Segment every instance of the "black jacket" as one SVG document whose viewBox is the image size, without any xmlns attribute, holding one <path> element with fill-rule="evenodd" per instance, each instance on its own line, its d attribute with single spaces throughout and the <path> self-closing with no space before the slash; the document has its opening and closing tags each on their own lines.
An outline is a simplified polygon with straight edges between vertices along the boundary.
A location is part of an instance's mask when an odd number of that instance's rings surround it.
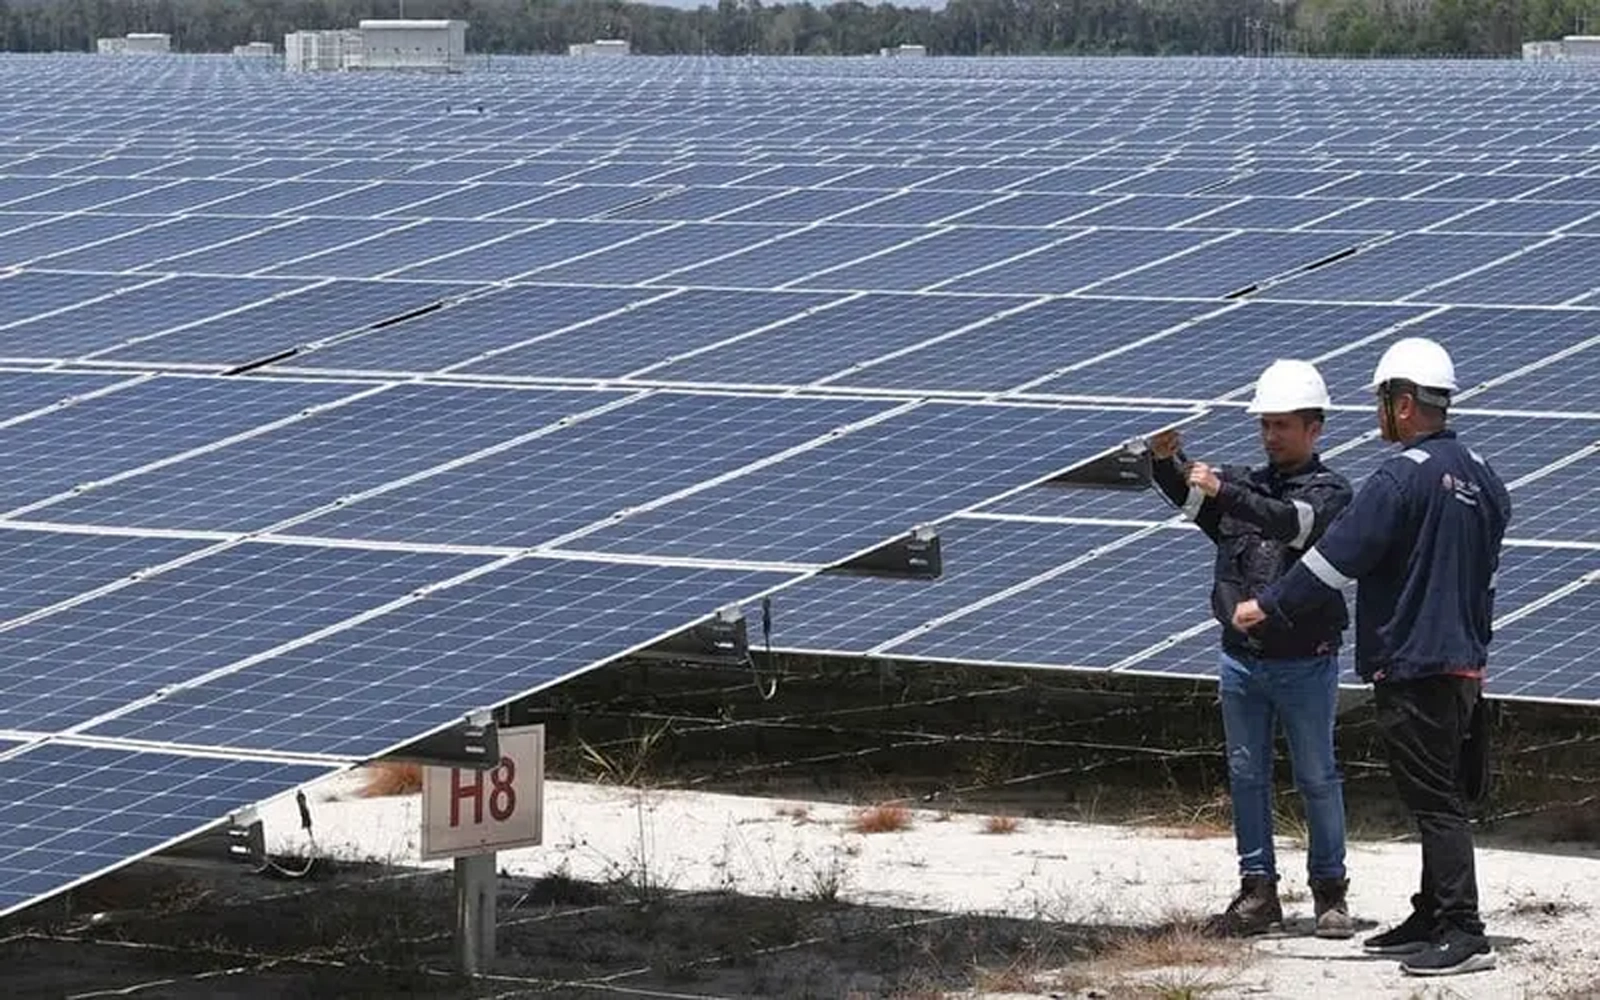
<svg viewBox="0 0 1600 1000">
<path fill-rule="evenodd" d="M 1289 659 L 1336 653 L 1350 618 L 1341 591 L 1325 589 L 1310 606 L 1296 611 L 1293 627 L 1283 615 L 1273 615 L 1246 635 L 1231 627 L 1236 604 L 1257 597 L 1297 562 L 1304 551 L 1311 547 L 1352 499 L 1353 489 L 1344 477 L 1324 466 L 1317 455 L 1304 467 L 1286 476 L 1270 465 L 1264 468 L 1220 467 L 1216 471 L 1223 484 L 1216 497 L 1209 498 L 1187 484 L 1185 456 L 1181 452 L 1175 458 L 1153 463 L 1154 480 L 1163 493 L 1213 540 L 1217 550 L 1212 593 L 1213 613 L 1223 627 L 1222 645 L 1228 652 L 1270 659 Z"/>
</svg>

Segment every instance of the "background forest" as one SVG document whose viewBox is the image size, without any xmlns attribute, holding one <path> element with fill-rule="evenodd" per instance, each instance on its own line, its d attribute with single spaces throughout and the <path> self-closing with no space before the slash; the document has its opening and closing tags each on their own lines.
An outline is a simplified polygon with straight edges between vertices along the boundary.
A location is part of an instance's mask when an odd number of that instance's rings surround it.
<svg viewBox="0 0 1600 1000">
<path fill-rule="evenodd" d="M 451 16 L 469 19 L 468 48 L 493 53 L 561 52 L 571 42 L 607 37 L 628 38 L 639 53 L 792 54 L 866 54 L 888 45 L 919 42 L 936 54 L 1045 54 L 1052 53 L 1396 55 L 1502 56 L 1519 54 L 1522 41 L 1600 30 L 1600 0 L 1040 0 L 951 0 L 941 9 L 855 2 L 766 4 L 756 0 L 722 0 L 694 9 L 607 0 L 405 0 L 409 17 Z M 281 47 L 283 34 L 296 28 L 350 27 L 361 17 L 396 17 L 398 0 L 0 0 L 0 49 L 27 51 L 88 50 L 96 37 L 135 31 L 167 31 L 179 51 L 224 51 L 244 41 L 269 40 Z"/>
</svg>

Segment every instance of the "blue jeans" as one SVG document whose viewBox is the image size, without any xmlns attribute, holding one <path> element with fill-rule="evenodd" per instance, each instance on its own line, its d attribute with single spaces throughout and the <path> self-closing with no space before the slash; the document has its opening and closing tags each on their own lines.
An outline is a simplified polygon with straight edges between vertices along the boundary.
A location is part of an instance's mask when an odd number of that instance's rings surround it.
<svg viewBox="0 0 1600 1000">
<path fill-rule="evenodd" d="M 1336 656 L 1267 660 L 1238 656 L 1224 651 L 1219 671 L 1221 702 L 1227 748 L 1235 834 L 1241 876 L 1278 876 L 1273 841 L 1273 762 L 1275 723 L 1281 718 L 1287 739 L 1295 784 L 1304 802 L 1309 831 L 1308 871 L 1311 879 L 1341 879 L 1345 877 L 1345 817 L 1341 773 L 1333 751 L 1339 668 Z"/>
</svg>

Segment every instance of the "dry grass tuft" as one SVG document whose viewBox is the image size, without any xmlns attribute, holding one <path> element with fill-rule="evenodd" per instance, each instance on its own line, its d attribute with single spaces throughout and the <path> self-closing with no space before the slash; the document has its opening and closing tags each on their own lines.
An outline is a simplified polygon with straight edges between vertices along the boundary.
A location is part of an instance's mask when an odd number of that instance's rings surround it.
<svg viewBox="0 0 1600 1000">
<path fill-rule="evenodd" d="M 1152 932 L 1127 934 L 1116 939 L 1096 960 L 1107 969 L 1124 972 L 1185 966 L 1222 967 L 1237 964 L 1246 951 L 1246 943 L 1237 939 L 1207 936 L 1200 921 L 1183 921 Z"/>
<path fill-rule="evenodd" d="M 1063 969 L 1051 977 L 1056 991 L 1069 992 L 1091 989 L 1107 997 L 1143 1000 L 1195 1000 L 1232 987 L 1253 954 L 1244 941 L 1206 936 L 1200 920 L 1182 920 L 1149 932 L 1130 932 L 1113 939 L 1092 960 Z"/>
<path fill-rule="evenodd" d="M 810 821 L 810 807 L 805 805 L 795 805 L 791 806 L 782 806 L 776 809 L 776 816 L 791 819 L 797 827 Z"/>
<path fill-rule="evenodd" d="M 1003 815 L 992 815 L 985 820 L 983 829 L 985 833 L 995 835 L 1003 835 L 1015 833 L 1020 829 L 1020 821 L 1015 817 Z"/>
<path fill-rule="evenodd" d="M 376 763 L 365 768 L 367 776 L 360 794 L 364 797 L 391 797 L 420 793 L 422 789 L 422 770 L 420 765 L 407 763 Z"/>
<path fill-rule="evenodd" d="M 850 827 L 857 833 L 864 834 L 896 832 L 908 829 L 912 824 L 912 815 L 909 809 L 903 806 L 888 804 L 880 804 L 858 811 Z"/>
</svg>

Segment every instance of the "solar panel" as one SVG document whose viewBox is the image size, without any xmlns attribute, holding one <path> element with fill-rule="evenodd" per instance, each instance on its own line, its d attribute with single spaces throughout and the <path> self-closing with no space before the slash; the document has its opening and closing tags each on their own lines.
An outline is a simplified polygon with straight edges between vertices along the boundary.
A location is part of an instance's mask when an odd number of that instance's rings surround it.
<svg viewBox="0 0 1600 1000">
<path fill-rule="evenodd" d="M 685 628 L 729 602 L 745 601 L 795 578 L 783 573 L 532 558 L 453 584 L 369 620 L 194 686 L 174 690 L 159 701 L 93 726 L 94 734 L 200 745 L 371 756 L 482 709 L 540 689 Z"/>
<path fill-rule="evenodd" d="M 166 330 L 198 322 L 306 288 L 307 282 L 301 280 L 179 276 L 114 293 L 87 304 L 11 326 L 0 339 L 0 349 L 8 359 L 69 359 L 107 351 Z"/>
<path fill-rule="evenodd" d="M 834 296 L 796 292 L 745 292 L 692 289 L 677 295 L 644 303 L 564 333 L 560 332 L 459 366 L 454 370 L 472 374 L 574 378 L 617 378 L 630 372 L 803 313 L 832 301 Z"/>
<path fill-rule="evenodd" d="M 1063 234 L 1015 229 L 962 228 L 945 230 L 902 247 L 813 275 L 795 283 L 796 287 L 820 289 L 913 290 L 928 288 L 1043 247 L 1061 238 Z M 1032 291 L 1024 286 L 992 290 L 1012 292 Z"/>
<path fill-rule="evenodd" d="M 1011 263 L 950 282 L 944 286 L 946 290 L 962 292 L 1045 293 L 1062 294 L 1074 291 L 1132 269 L 1191 249 L 1218 237 L 1217 233 L 1194 231 L 1092 230 Z"/>
<path fill-rule="evenodd" d="M 1491 662 L 1504 665 L 1492 670 L 1485 688 L 1495 696 L 1573 702 L 1600 702 L 1600 674 L 1582 663 L 1574 670 L 1572 650 L 1593 649 L 1600 640 L 1600 583 L 1591 576 L 1589 583 L 1522 618 L 1497 626 Z"/>
<path fill-rule="evenodd" d="M 1213 242 L 1186 254 L 1094 286 L 1095 293 L 1120 295 L 1221 297 L 1241 293 L 1271 278 L 1317 264 L 1351 248 L 1354 241 L 1342 234 L 1280 233 L 1240 233 Z"/>
<path fill-rule="evenodd" d="M 1330 305 L 1249 300 L 1243 306 L 1208 315 L 1140 349 L 1105 357 L 1032 387 L 1031 392 L 1147 398 L 1215 398 L 1250 388 L 1268 364 L 1280 357 L 1313 360 L 1423 314 L 1421 307 Z"/>
<path fill-rule="evenodd" d="M 488 563 L 486 557 L 273 544 L 247 543 L 229 548 L 7 631 L 0 653 L 0 728 L 49 732 L 77 726 L 175 685 L 191 682 L 209 672 L 373 610 L 420 588 Z M 107 554 L 127 559 L 134 553 L 113 549 Z M 177 554 L 178 542 L 166 543 Z"/>
<path fill-rule="evenodd" d="M 1300 299 L 1387 302 L 1422 292 L 1425 288 L 1487 264 L 1529 246 L 1536 238 L 1515 236 L 1408 233 L 1323 268 L 1291 278 L 1273 290 L 1274 297 Z"/>
<path fill-rule="evenodd" d="M 274 227 L 224 245 L 176 255 L 147 265 L 152 269 L 190 273 L 236 275 L 248 274 L 288 261 L 373 236 L 403 224 L 402 220 L 345 220 L 336 225 L 320 224 L 307 220 L 283 219 Z"/>
<path fill-rule="evenodd" d="M 265 223 L 259 219 L 182 217 L 90 246 L 41 258 L 33 262 L 34 267 L 92 271 L 116 271 L 131 270 L 154 261 L 236 239 L 260 230 Z"/>
<path fill-rule="evenodd" d="M 351 394 L 355 388 L 346 383 L 301 381 L 219 380 L 160 377 L 79 402 L 7 428 L 0 436 L 0 457 L 9 473 L 0 484 L 0 506 L 13 508 L 225 438 Z"/>
<path fill-rule="evenodd" d="M 1191 531 L 1160 531 L 1108 551 L 1071 570 L 988 605 L 982 611 L 943 623 L 884 650 L 897 656 L 973 662 L 1006 663 L 1093 670 L 1108 669 L 1167 634 L 1176 632 L 1205 616 L 1210 585 L 1211 545 L 1204 535 Z M 1202 572 L 1175 574 L 1174 568 L 1193 566 Z"/>
<path fill-rule="evenodd" d="M 9 622 L 197 551 L 209 543 L 193 539 L 25 530 L 7 527 L 0 529 L 0 622 Z"/>
<path fill-rule="evenodd" d="M 777 287 L 873 253 L 881 252 L 928 234 L 916 228 L 901 226 L 876 228 L 828 225 L 804 229 L 705 264 L 664 272 L 658 279 L 662 284 L 680 283 L 727 287 Z"/>
<path fill-rule="evenodd" d="M 773 646 L 786 650 L 860 654 L 1043 573 L 1053 571 L 1131 533 L 1132 528 L 957 518 L 939 524 L 945 572 L 937 581 L 864 577 L 812 577 L 783 590 L 774 600 Z"/>
<path fill-rule="evenodd" d="M 46 743 L 0 759 L 0 916 L 184 839 L 236 809 L 263 801 L 332 773 L 336 767 L 185 756 L 166 753 Z"/>
<path fill-rule="evenodd" d="M 794 460 L 780 462 L 672 502 L 639 511 L 572 544 L 597 552 L 663 556 L 689 555 L 741 560 L 835 562 L 921 523 L 952 514 L 1002 492 L 1037 482 L 1115 448 L 1123 441 L 1189 417 L 1185 411 L 1084 409 L 928 403 L 845 435 Z"/>
<path fill-rule="evenodd" d="M 631 284 L 648 280 L 661 274 L 739 250 L 782 234 L 783 228 L 769 225 L 730 225 L 703 223 L 686 223 L 664 229 L 569 262 L 540 267 L 526 275 L 536 281 L 607 284 Z"/>
<path fill-rule="evenodd" d="M 1478 272 L 1448 282 L 1429 291 L 1428 298 L 1435 301 L 1539 305 L 1565 302 L 1579 298 L 1600 287 L 1600 238 L 1572 236 L 1560 238 Z"/>
<path fill-rule="evenodd" d="M 457 544 L 538 545 L 628 509 L 773 457 L 854 422 L 880 416 L 894 404 L 884 401 L 794 397 L 704 396 L 660 392 L 485 459 L 432 475 L 396 490 L 340 507 L 296 527 L 298 532 L 314 535 Z"/>
<path fill-rule="evenodd" d="M 98 353 L 96 359 L 139 364 L 183 365 L 203 369 L 224 369 L 270 358 L 318 340 L 363 329 L 421 311 L 448 298 L 471 292 L 471 286 L 413 282 L 334 281 L 312 285 L 294 293 L 263 300 L 257 305 L 218 318 L 192 323 L 155 337 Z"/>
<path fill-rule="evenodd" d="M 23 264 L 33 260 L 132 232 L 151 224 L 153 220 L 148 217 L 129 217 L 98 215 L 65 215 L 41 220 L 39 225 L 10 231 L 0 243 L 0 268 Z"/>
<path fill-rule="evenodd" d="M 297 355 L 292 364 L 299 369 L 429 372 L 466 362 L 485 353 L 528 341 L 666 293 L 662 291 L 578 286 L 513 286 L 490 294 L 474 297 L 430 313 Z"/>
<path fill-rule="evenodd" d="M 336 501 L 555 424 L 579 412 L 622 399 L 622 394 L 585 391 L 547 391 L 399 384 L 220 448 L 63 499 L 34 514 L 63 523 L 101 524 L 127 527 L 253 531 Z"/>
<path fill-rule="evenodd" d="M 1060 298 L 1023 310 L 941 340 L 861 366 L 828 382 L 841 386 L 986 391 L 1005 391 L 1046 377 L 1067 366 L 1086 363 L 1112 349 L 1130 347 L 1137 342 L 1199 315 L 1207 306 L 1194 303 L 1170 303 L 1112 299 Z"/>
</svg>

